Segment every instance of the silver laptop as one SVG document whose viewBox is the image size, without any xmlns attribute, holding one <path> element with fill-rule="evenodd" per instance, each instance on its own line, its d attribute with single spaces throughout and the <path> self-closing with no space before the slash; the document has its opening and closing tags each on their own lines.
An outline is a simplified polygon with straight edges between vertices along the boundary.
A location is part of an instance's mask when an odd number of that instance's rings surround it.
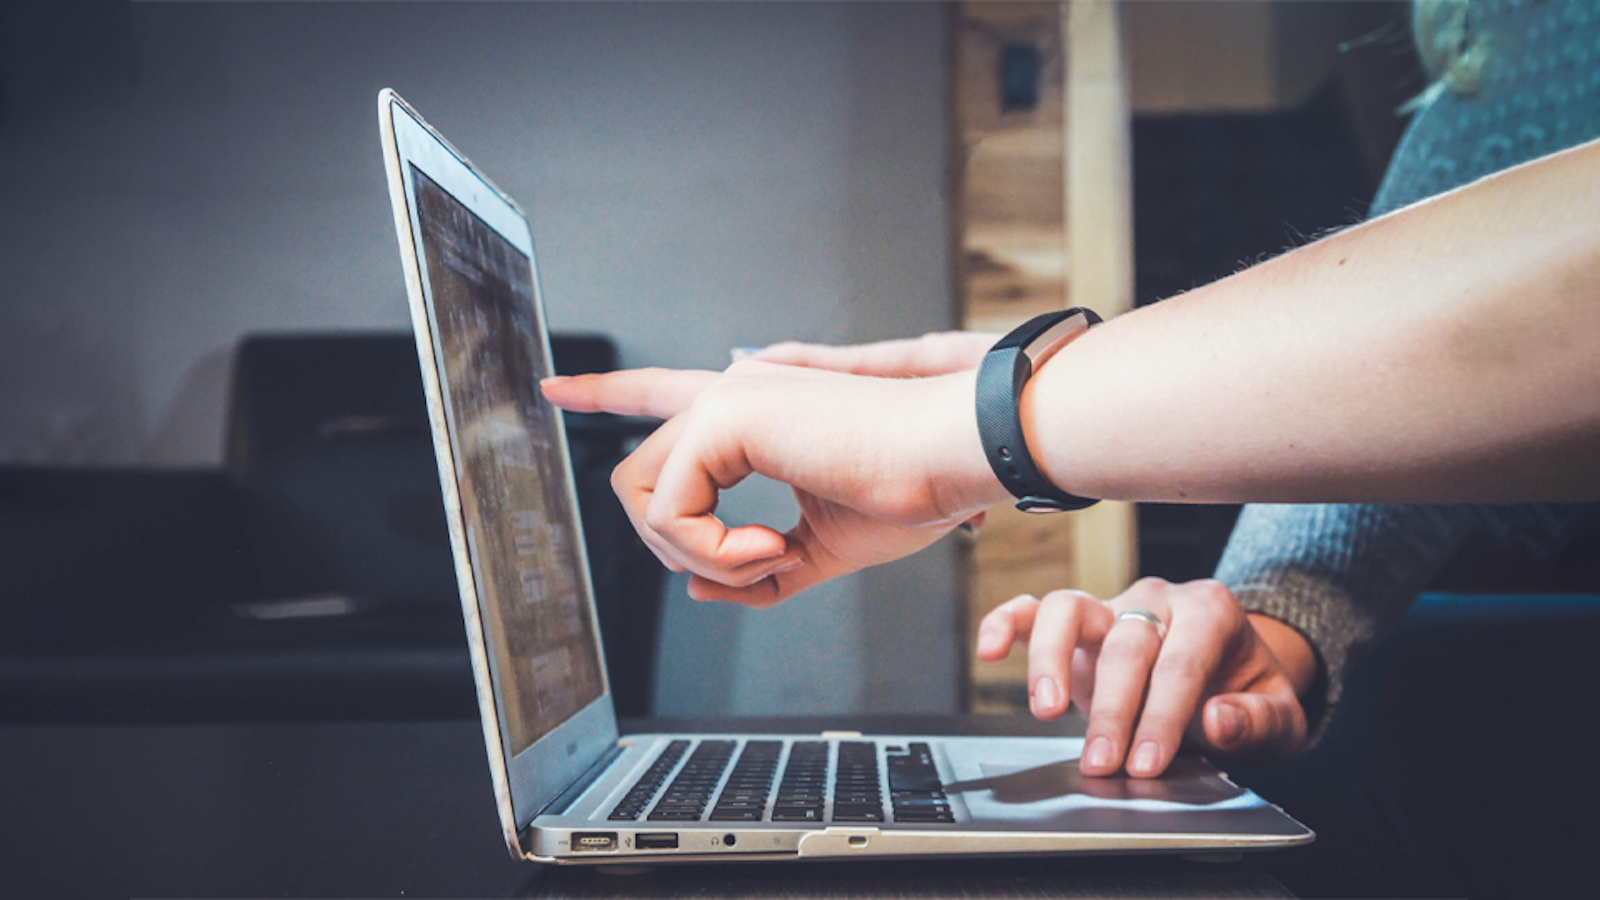
<svg viewBox="0 0 1600 900">
<path fill-rule="evenodd" d="M 538 380 L 553 373 L 529 226 L 521 209 L 390 90 L 378 96 L 384 155 L 441 480 L 494 790 L 508 848 L 520 859 L 572 863 L 1125 852 L 1227 853 L 1310 842 L 1313 832 L 1196 757 L 1182 756 L 1157 780 L 1080 777 L 1081 739 L 885 735 L 619 734 L 608 685 L 562 418 L 539 394 Z"/>
</svg>

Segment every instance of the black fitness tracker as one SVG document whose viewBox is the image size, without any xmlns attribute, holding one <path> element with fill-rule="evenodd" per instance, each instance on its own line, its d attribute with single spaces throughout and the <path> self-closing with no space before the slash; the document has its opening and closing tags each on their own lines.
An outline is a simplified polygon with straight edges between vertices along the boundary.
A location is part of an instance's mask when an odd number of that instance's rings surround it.
<svg viewBox="0 0 1600 900">
<path fill-rule="evenodd" d="M 976 384 L 976 406 L 978 430 L 987 460 L 1002 484 L 1018 499 L 1017 508 L 1025 512 L 1037 513 L 1079 510 L 1099 501 L 1075 496 L 1058 489 L 1038 470 L 1026 446 L 1019 409 L 1022 390 L 1037 366 L 1065 342 L 1103 320 L 1089 308 L 1076 307 L 1037 316 L 1006 335 L 987 352 L 979 368 Z"/>
</svg>

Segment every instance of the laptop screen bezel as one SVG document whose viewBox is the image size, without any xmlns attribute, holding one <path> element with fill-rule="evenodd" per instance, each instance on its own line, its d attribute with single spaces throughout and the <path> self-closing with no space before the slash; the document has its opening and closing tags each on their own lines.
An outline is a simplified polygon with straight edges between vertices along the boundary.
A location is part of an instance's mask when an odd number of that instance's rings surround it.
<svg viewBox="0 0 1600 900">
<path fill-rule="evenodd" d="M 463 512 L 455 428 L 446 398 L 450 379 L 443 366 L 419 226 L 413 170 L 420 171 L 528 258 L 532 280 L 532 295 L 546 362 L 552 359 L 530 228 L 522 211 L 391 90 L 380 94 L 380 117 L 384 124 L 386 158 L 430 420 L 479 700 L 480 713 L 502 815 L 511 838 L 616 742 L 618 733 L 609 681 L 604 680 L 601 696 L 520 752 L 508 746 L 500 719 L 501 703 L 492 642 L 486 639 L 477 577 Z M 587 556 L 581 539 L 575 541 L 586 610 L 594 624 L 594 650 L 604 679 L 605 663 Z M 567 439 L 560 415 L 555 421 L 575 535 L 582 535 Z"/>
</svg>

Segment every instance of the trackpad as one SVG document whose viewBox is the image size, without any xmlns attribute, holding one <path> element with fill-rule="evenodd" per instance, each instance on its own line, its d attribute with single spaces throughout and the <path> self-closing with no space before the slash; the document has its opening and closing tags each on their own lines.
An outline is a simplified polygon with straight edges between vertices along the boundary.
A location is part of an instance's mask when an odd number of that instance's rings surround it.
<svg viewBox="0 0 1600 900">
<path fill-rule="evenodd" d="M 1161 779 L 1136 779 L 1125 777 L 1085 777 L 1076 760 L 1032 765 L 980 764 L 990 799 L 995 803 L 1009 806 L 1037 804 L 1071 798 L 1101 802 L 1108 805 L 1140 805 L 1138 801 L 1155 801 L 1165 804 L 1206 806 L 1245 792 L 1221 779 L 1204 778 L 1213 771 L 1194 760 L 1179 757 Z"/>
<path fill-rule="evenodd" d="M 960 796 L 976 823 L 1007 827 L 1029 827 L 1081 832 L 1153 832 L 1230 831 L 1246 824 L 1236 816 L 1251 818 L 1269 808 L 1258 796 L 1217 776 L 1215 770 L 1198 759 L 1181 757 L 1158 779 L 1082 776 L 1077 759 L 979 763 L 980 777 L 971 777 L 945 787 L 954 796 Z"/>
</svg>

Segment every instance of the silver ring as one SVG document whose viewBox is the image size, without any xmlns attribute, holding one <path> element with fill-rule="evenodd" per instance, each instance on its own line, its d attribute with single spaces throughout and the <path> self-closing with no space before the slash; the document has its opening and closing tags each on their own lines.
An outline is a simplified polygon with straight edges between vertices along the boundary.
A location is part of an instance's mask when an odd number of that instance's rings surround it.
<svg viewBox="0 0 1600 900">
<path fill-rule="evenodd" d="M 1126 620 L 1132 620 L 1142 622 L 1153 628 L 1159 640 L 1164 640 L 1167 633 L 1167 626 L 1154 612 L 1144 609 L 1129 609 L 1116 614 L 1113 624 Z"/>
</svg>

